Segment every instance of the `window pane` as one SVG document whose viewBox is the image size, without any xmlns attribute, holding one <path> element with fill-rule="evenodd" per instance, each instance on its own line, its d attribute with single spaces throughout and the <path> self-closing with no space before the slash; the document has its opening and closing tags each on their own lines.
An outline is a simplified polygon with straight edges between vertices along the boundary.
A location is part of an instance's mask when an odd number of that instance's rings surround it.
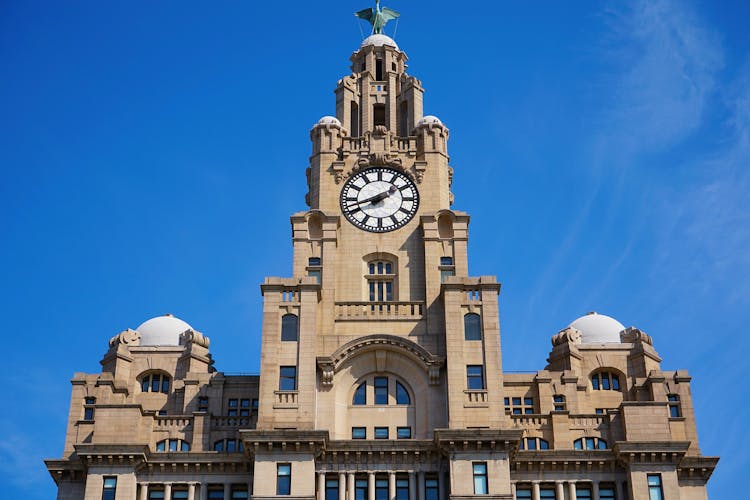
<svg viewBox="0 0 750 500">
<path fill-rule="evenodd" d="M 151 377 L 147 376 L 142 379 L 141 388 L 143 393 L 144 392 L 148 392 L 149 390 L 150 382 L 150 378 Z"/>
<path fill-rule="evenodd" d="M 152 378 L 151 392 L 159 392 L 161 376 L 159 375 L 153 375 Z"/>
<path fill-rule="evenodd" d="M 103 485 L 104 489 L 109 489 L 116 488 L 117 481 L 117 477 L 106 477 L 105 479 L 104 477 Z"/>
<path fill-rule="evenodd" d="M 169 393 L 170 385 L 170 379 L 165 374 L 162 378 L 161 392 L 164 393 Z"/>
<path fill-rule="evenodd" d="M 670 415 L 673 419 L 674 418 L 680 417 L 680 414 L 679 407 L 675 405 L 670 405 Z M 91 418 L 87 418 L 87 420 L 90 420 Z M 93 418 L 93 410 L 92 412 L 92 416 Z"/>
<path fill-rule="evenodd" d="M 386 263 L 385 266 L 385 270 L 386 274 L 392 274 L 392 264 L 390 263 Z"/>
<path fill-rule="evenodd" d="M 325 500 L 338 500 L 338 479 L 327 479 L 325 483 Z"/>
<path fill-rule="evenodd" d="M 468 389 L 473 390 L 477 390 L 484 389 L 483 370 L 483 365 L 467 365 L 467 383 Z"/>
<path fill-rule="evenodd" d="M 529 406 L 533 406 L 533 398 L 524 398 L 524 405 Z"/>
<path fill-rule="evenodd" d="M 549 449 L 549 442 L 543 439 L 539 439 L 539 447 L 541 450 L 545 450 Z"/>
<path fill-rule="evenodd" d="M 281 366 L 280 369 L 280 390 L 296 390 L 296 366 Z"/>
<path fill-rule="evenodd" d="M 474 494 L 488 494 L 487 479 L 487 470 L 486 463 L 473 463 L 474 489 Z"/>
<path fill-rule="evenodd" d="M 374 432 L 375 439 L 388 439 L 389 435 L 389 428 L 387 427 L 375 427 Z"/>
<path fill-rule="evenodd" d="M 178 447 L 178 440 L 176 439 L 170 439 L 169 442 L 169 450 L 170 452 L 174 451 L 177 451 Z"/>
<path fill-rule="evenodd" d="M 593 376 L 592 377 L 592 388 L 595 390 L 599 390 L 599 378 L 598 374 Z"/>
<path fill-rule="evenodd" d="M 85 408 L 84 413 L 84 420 L 93 420 L 94 416 L 94 409 L 92 408 Z"/>
<path fill-rule="evenodd" d="M 393 299 L 392 292 L 392 282 L 389 281 L 385 283 L 386 287 L 386 295 L 385 300 L 390 301 L 394 300 Z"/>
<path fill-rule="evenodd" d="M 595 449 L 595 442 L 594 438 L 586 438 L 585 441 L 587 450 L 591 450 Z"/>
<path fill-rule="evenodd" d="M 366 382 L 362 382 L 355 391 L 353 399 L 353 405 L 366 405 Z"/>
<path fill-rule="evenodd" d="M 605 440 L 599 439 L 597 445 L 599 450 L 600 449 L 607 449 L 607 443 Z"/>
<path fill-rule="evenodd" d="M 181 441 L 180 451 L 186 452 L 190 451 L 190 444 L 185 441 Z"/>
<path fill-rule="evenodd" d="M 532 491 L 529 489 L 517 489 L 516 494 L 516 496 L 517 500 L 531 500 L 532 496 Z"/>
<path fill-rule="evenodd" d="M 576 491 L 576 500 L 591 500 L 592 496 L 591 495 L 591 490 L 587 488 L 582 488 L 578 487 Z"/>
<path fill-rule="evenodd" d="M 470 341 L 481 340 L 481 319 L 479 315 L 474 313 L 468 313 L 464 317 L 465 340 Z"/>
<path fill-rule="evenodd" d="M 208 496 L 209 500 L 222 500 L 224 499 L 223 488 L 223 486 L 221 489 L 215 488 L 210 489 L 208 492 Z"/>
<path fill-rule="evenodd" d="M 221 452 L 224 450 L 224 441 L 222 440 L 214 442 L 214 448 L 213 446 L 214 451 Z"/>
<path fill-rule="evenodd" d="M 620 384 L 618 376 L 614 375 L 612 375 L 612 389 L 615 390 L 620 390 Z"/>
<path fill-rule="evenodd" d="M 383 274 L 383 262 L 378 262 L 377 265 L 377 273 L 379 274 Z"/>
<path fill-rule="evenodd" d="M 165 495 L 163 490 L 155 490 L 153 491 L 149 491 L 149 500 L 161 500 L 165 498 Z"/>
<path fill-rule="evenodd" d="M 352 427 L 352 439 L 366 439 L 366 428 L 364 427 Z"/>
<path fill-rule="evenodd" d="M 156 451 L 159 452 L 164 452 L 166 448 L 166 441 L 161 441 L 157 443 L 156 447 Z"/>
<path fill-rule="evenodd" d="M 521 398 L 519 397 L 515 397 L 513 398 L 512 399 L 512 404 L 515 406 L 521 405 Z"/>
<path fill-rule="evenodd" d="M 524 414 L 533 414 L 534 412 L 533 408 L 525 408 L 524 410 Z"/>
<path fill-rule="evenodd" d="M 447 266 L 453 265 L 453 258 L 451 257 L 441 257 L 440 260 L 440 265 Z"/>
<path fill-rule="evenodd" d="M 533 438 L 527 438 L 526 441 L 527 446 L 527 450 L 536 450 L 536 440 Z"/>
<path fill-rule="evenodd" d="M 397 404 L 409 405 L 411 402 L 410 397 L 408 392 L 405 388 L 400 382 L 396 381 L 396 394 Z"/>
<path fill-rule="evenodd" d="M 235 452 L 236 450 L 236 440 L 232 439 L 228 440 L 227 439 L 226 447 L 226 451 L 229 452 Z"/>
<path fill-rule="evenodd" d="M 188 491 L 186 490 L 173 490 L 172 493 L 172 499 L 174 500 L 178 500 L 187 499 L 188 497 Z"/>
<path fill-rule="evenodd" d="M 425 500 L 438 500 L 439 492 L 439 487 L 437 479 L 427 478 L 425 481 Z"/>
<path fill-rule="evenodd" d="M 388 403 L 388 377 L 375 377 L 374 381 L 375 391 L 375 404 L 383 405 Z"/>
<path fill-rule="evenodd" d="M 610 390 L 610 382 L 609 375 L 607 374 L 602 374 L 601 377 L 601 386 L 603 390 Z"/>
<path fill-rule="evenodd" d="M 555 500 L 555 490 L 552 488 L 541 488 L 540 491 L 540 499 L 543 500 Z"/>
<path fill-rule="evenodd" d="M 583 445 L 582 439 L 576 439 L 574 442 L 574 449 L 579 450 L 583 449 L 582 443 Z"/>
<path fill-rule="evenodd" d="M 321 264 L 321 259 L 318 257 L 313 257 L 308 259 L 308 265 L 311 266 L 320 266 Z"/>
<path fill-rule="evenodd" d="M 290 495 L 291 475 L 291 464 L 277 464 L 277 495 Z"/>
<path fill-rule="evenodd" d="M 291 314 L 287 314 L 282 317 L 282 324 L 281 341 L 298 341 L 298 316 Z"/>
<path fill-rule="evenodd" d="M 410 439 L 412 435 L 411 432 L 411 428 L 409 427 L 398 427 L 397 430 L 397 438 L 400 439 Z"/>
</svg>

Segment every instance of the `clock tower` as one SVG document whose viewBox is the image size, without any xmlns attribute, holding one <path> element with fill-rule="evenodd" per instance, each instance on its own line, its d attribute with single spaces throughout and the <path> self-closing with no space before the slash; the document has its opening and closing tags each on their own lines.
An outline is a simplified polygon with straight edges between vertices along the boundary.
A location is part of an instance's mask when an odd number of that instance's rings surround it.
<svg viewBox="0 0 750 500">
<path fill-rule="evenodd" d="M 469 277 L 467 253 L 469 215 L 452 208 L 452 173 L 447 148 L 449 130 L 437 117 L 423 114 L 423 89 L 420 80 L 406 73 L 407 56 L 388 35 L 372 34 L 351 56 L 351 74 L 338 81 L 336 88 L 336 116 L 324 116 L 311 128 L 312 153 L 307 174 L 309 209 L 291 216 L 294 257 L 292 278 L 267 278 L 262 286 L 264 309 L 260 403 L 257 429 L 245 435 L 246 441 L 258 436 L 277 443 L 292 439 L 298 432 L 325 432 L 331 441 L 407 437 L 418 440 L 441 440 L 441 434 L 474 442 L 473 451 L 491 441 L 491 469 L 508 473 L 506 443 L 518 441 L 518 431 L 510 430 L 504 419 L 498 307 L 499 283 L 491 276 Z M 255 457 L 255 477 L 277 474 L 278 455 L 263 448 Z M 456 470 L 470 474 L 470 459 L 463 463 L 457 450 Z M 495 482 L 496 494 L 510 495 L 510 482 Z M 437 461 L 429 472 L 437 476 L 450 473 Z M 411 460 L 419 460 L 413 451 L 404 451 Z M 376 467 L 388 469 L 388 457 Z"/>
</svg>

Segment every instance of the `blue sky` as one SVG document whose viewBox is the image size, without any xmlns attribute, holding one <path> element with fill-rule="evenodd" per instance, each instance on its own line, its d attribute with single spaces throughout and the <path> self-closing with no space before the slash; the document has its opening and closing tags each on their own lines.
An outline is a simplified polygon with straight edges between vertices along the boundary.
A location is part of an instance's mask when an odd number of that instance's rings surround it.
<svg viewBox="0 0 750 500">
<path fill-rule="evenodd" d="M 304 209 L 305 171 L 310 150 L 308 130 L 320 116 L 333 113 L 335 80 L 349 73 L 348 58 L 362 38 L 353 13 L 369 2 L 129 2 L 6 2 L 0 4 L 0 257 L 5 264 L 0 285 L 7 405 L 0 419 L 0 472 L 7 497 L 52 499 L 55 488 L 40 459 L 61 456 L 72 373 L 97 371 L 110 337 L 153 316 L 171 311 L 211 337 L 218 369 L 229 372 L 258 372 L 261 321 L 260 283 L 265 275 L 288 276 L 291 266 L 289 214 Z M 703 453 L 723 456 L 708 489 L 713 498 L 730 498 L 734 480 L 750 466 L 742 441 L 748 404 L 747 364 L 750 292 L 750 3 L 673 1 L 637 2 L 407 2 L 394 0 L 384 4 L 403 12 L 394 37 L 410 57 L 409 72 L 423 81 L 426 113 L 438 115 L 451 130 L 449 146 L 454 170 L 455 209 L 471 213 L 470 273 L 497 275 L 503 285 L 500 308 L 504 363 L 506 370 L 543 369 L 552 335 L 588 310 L 603 312 L 652 334 L 665 368 L 690 370 Z"/>
</svg>

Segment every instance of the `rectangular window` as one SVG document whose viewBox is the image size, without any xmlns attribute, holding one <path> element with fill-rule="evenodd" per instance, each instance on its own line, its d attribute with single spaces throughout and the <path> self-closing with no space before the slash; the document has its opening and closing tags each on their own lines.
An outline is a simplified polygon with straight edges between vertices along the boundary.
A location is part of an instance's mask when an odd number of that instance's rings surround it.
<svg viewBox="0 0 750 500">
<path fill-rule="evenodd" d="M 250 399 L 241 399 L 240 402 L 240 416 L 249 416 L 250 414 Z"/>
<path fill-rule="evenodd" d="M 483 374 L 483 365 L 467 365 L 467 386 L 469 390 L 480 390 L 485 389 L 484 379 Z"/>
<path fill-rule="evenodd" d="M 388 377 L 374 377 L 374 390 L 375 404 L 380 405 L 384 405 L 388 404 Z"/>
<path fill-rule="evenodd" d="M 663 500 L 663 494 L 661 476 L 660 474 L 647 474 L 647 480 L 649 491 L 649 500 Z"/>
<path fill-rule="evenodd" d="M 396 500 L 409 500 L 409 483 L 408 478 L 397 477 L 396 482 Z"/>
<path fill-rule="evenodd" d="M 681 417 L 680 404 L 680 400 L 679 395 L 675 394 L 669 394 L 668 396 L 670 417 L 673 418 L 677 418 Z"/>
<path fill-rule="evenodd" d="M 102 500 L 115 500 L 116 494 L 117 477 L 103 477 L 103 485 Z"/>
<path fill-rule="evenodd" d="M 615 491 L 614 486 L 606 485 L 608 486 L 600 486 L 599 495 L 599 500 L 615 500 Z"/>
<path fill-rule="evenodd" d="M 291 463 L 278 463 L 277 466 L 277 488 L 276 495 L 291 495 Z"/>
<path fill-rule="evenodd" d="M 389 494 L 388 479 L 384 478 L 376 478 L 375 483 L 375 500 L 389 500 Z"/>
<path fill-rule="evenodd" d="M 339 484 L 338 479 L 326 479 L 325 484 L 325 500 L 338 500 L 338 488 Z"/>
<path fill-rule="evenodd" d="M 374 435 L 375 439 L 388 439 L 389 437 L 389 428 L 387 427 L 375 427 L 374 430 Z"/>
<path fill-rule="evenodd" d="M 161 377 L 158 375 L 153 375 L 152 378 L 152 383 L 151 392 L 159 392 L 160 387 Z"/>
<path fill-rule="evenodd" d="M 551 487 L 544 487 L 540 488 L 540 500 L 555 500 L 555 489 Z"/>
<path fill-rule="evenodd" d="M 151 500 L 164 500 L 165 496 L 165 493 L 163 489 L 153 489 L 149 487 L 148 495 L 148 499 Z"/>
<path fill-rule="evenodd" d="M 280 366 L 280 375 L 279 390 L 284 391 L 292 391 L 297 389 L 297 370 L 296 366 Z"/>
<path fill-rule="evenodd" d="M 198 404 L 198 411 L 207 411 L 208 409 L 208 397 L 199 397 Z"/>
<path fill-rule="evenodd" d="M 566 400 L 564 395 L 554 395 L 553 398 L 554 407 L 554 411 L 565 411 L 566 409 Z"/>
<path fill-rule="evenodd" d="M 386 109 L 385 104 L 373 104 L 373 126 L 377 126 L 379 125 L 386 126 Z"/>
<path fill-rule="evenodd" d="M 364 427 L 352 427 L 352 439 L 366 439 L 366 428 Z"/>
<path fill-rule="evenodd" d="M 397 438 L 400 439 L 411 439 L 412 435 L 411 431 L 411 427 L 397 427 Z"/>
<path fill-rule="evenodd" d="M 176 488 L 172 490 L 172 500 L 184 500 L 188 499 L 188 490 L 186 489 L 180 488 Z"/>
<path fill-rule="evenodd" d="M 354 500 L 368 500 L 368 479 L 355 479 L 355 496 Z"/>
<path fill-rule="evenodd" d="M 531 500 L 532 498 L 532 492 L 530 488 L 524 487 L 522 488 L 517 488 L 516 493 L 516 499 L 519 500 Z"/>
<path fill-rule="evenodd" d="M 484 495 L 488 494 L 488 489 L 487 466 L 486 462 L 474 462 L 473 465 L 474 494 L 480 494 Z"/>
<path fill-rule="evenodd" d="M 208 500 L 224 500 L 224 493 L 223 486 L 210 486 L 208 492 Z"/>
<path fill-rule="evenodd" d="M 248 486 L 245 484 L 233 484 L 231 487 L 231 500 L 245 500 L 249 498 Z"/>
<path fill-rule="evenodd" d="M 227 416 L 237 416 L 238 414 L 238 399 L 229 399 L 228 401 L 228 405 Z"/>
<path fill-rule="evenodd" d="M 84 403 L 86 406 L 84 410 L 84 420 L 94 420 L 94 408 L 88 405 L 94 405 L 96 402 L 96 398 L 92 397 L 85 397 Z"/>
<path fill-rule="evenodd" d="M 438 480 L 435 478 L 426 477 L 425 480 L 425 500 L 439 500 L 439 487 Z"/>
<path fill-rule="evenodd" d="M 577 485 L 576 492 L 576 500 L 592 500 L 592 496 L 591 489 L 587 487 L 578 487 Z"/>
</svg>

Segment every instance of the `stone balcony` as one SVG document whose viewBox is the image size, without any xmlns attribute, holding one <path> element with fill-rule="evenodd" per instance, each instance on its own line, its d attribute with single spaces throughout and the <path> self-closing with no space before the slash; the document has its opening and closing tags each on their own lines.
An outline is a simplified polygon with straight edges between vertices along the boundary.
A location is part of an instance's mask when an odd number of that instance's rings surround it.
<svg viewBox="0 0 750 500">
<path fill-rule="evenodd" d="M 360 321 L 381 320 L 404 321 L 417 321 L 422 319 L 424 312 L 424 302 L 420 301 L 390 301 L 386 302 L 350 301 L 335 303 L 335 319 L 338 321 Z"/>
</svg>

